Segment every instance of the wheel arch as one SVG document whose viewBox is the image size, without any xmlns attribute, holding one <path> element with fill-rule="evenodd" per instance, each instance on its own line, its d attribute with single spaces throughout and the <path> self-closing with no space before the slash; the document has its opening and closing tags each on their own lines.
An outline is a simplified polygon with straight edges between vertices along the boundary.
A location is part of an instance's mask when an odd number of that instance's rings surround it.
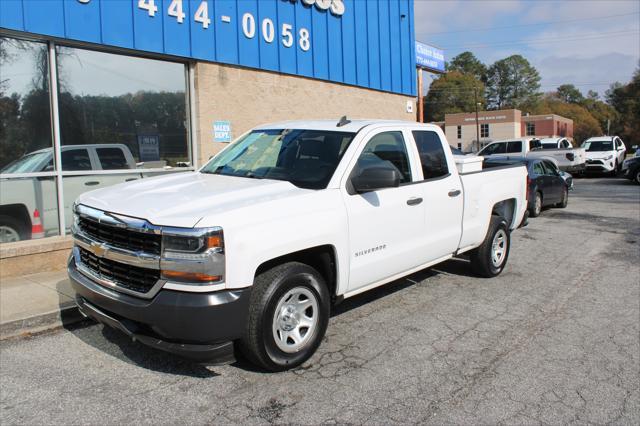
<svg viewBox="0 0 640 426">
<path fill-rule="evenodd" d="M 514 222 L 516 211 L 516 200 L 512 198 L 504 200 L 498 202 L 493 205 L 491 215 L 494 216 L 500 216 L 504 218 L 510 226 L 508 227 L 511 229 L 518 226 Z"/>
<path fill-rule="evenodd" d="M 31 221 L 28 209 L 24 204 L 9 204 L 5 205 L 0 205 L 0 215 L 8 216 L 14 218 L 19 221 L 23 224 L 25 228 L 24 231 L 30 234 L 32 222 Z"/>
<path fill-rule="evenodd" d="M 303 263 L 315 269 L 322 276 L 326 283 L 332 299 L 336 297 L 338 285 L 338 268 L 336 250 L 334 246 L 330 245 L 322 245 L 304 249 L 276 257 L 261 263 L 255 270 L 254 277 L 265 271 L 282 264 L 289 262 L 298 262 Z"/>
</svg>

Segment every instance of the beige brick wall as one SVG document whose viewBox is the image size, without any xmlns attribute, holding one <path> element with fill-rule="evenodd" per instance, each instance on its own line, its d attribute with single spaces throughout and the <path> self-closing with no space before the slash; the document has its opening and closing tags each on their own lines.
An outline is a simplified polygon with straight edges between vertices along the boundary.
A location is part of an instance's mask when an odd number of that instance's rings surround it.
<svg viewBox="0 0 640 426">
<path fill-rule="evenodd" d="M 457 140 L 457 126 L 453 125 L 451 126 L 447 125 L 445 129 L 445 133 L 451 146 L 457 147 L 457 143 L 462 143 L 462 151 L 468 151 L 474 148 L 472 145 L 474 140 L 476 140 L 476 126 L 474 122 L 473 124 L 462 125 L 462 138 Z M 520 123 L 508 122 L 510 123 L 489 123 L 489 138 L 481 138 L 481 142 L 485 144 L 492 141 L 521 137 L 520 132 Z"/>
<path fill-rule="evenodd" d="M 200 165 L 227 144 L 213 142 L 213 121 L 231 121 L 233 139 L 246 131 L 260 124 L 278 121 L 301 119 L 338 119 L 343 115 L 353 118 L 396 119 L 415 121 L 415 99 L 411 97 L 294 76 L 217 64 L 205 63 L 198 63 L 196 67 L 196 112 L 198 120 L 198 129 L 197 139 Z M 407 100 L 413 104 L 413 113 L 407 113 Z"/>
</svg>

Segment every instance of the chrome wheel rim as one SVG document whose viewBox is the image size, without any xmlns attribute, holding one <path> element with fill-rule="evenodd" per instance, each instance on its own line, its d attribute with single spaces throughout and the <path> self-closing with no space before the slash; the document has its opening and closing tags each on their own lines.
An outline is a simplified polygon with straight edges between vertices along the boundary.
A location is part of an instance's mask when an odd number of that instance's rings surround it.
<svg viewBox="0 0 640 426">
<path fill-rule="evenodd" d="M 278 348 L 284 352 L 289 353 L 294 353 L 300 351 L 309 341 L 314 334 L 318 325 L 319 317 L 319 305 L 316 295 L 310 290 L 303 287 L 297 287 L 288 291 L 279 301 L 274 314 L 272 325 L 273 337 Z"/>
<path fill-rule="evenodd" d="M 0 243 L 4 243 L 20 241 L 20 236 L 18 232 L 14 229 L 8 226 L 2 225 L 4 226 L 0 226 Z"/>
<path fill-rule="evenodd" d="M 494 236 L 492 244 L 492 262 L 494 267 L 500 267 L 504 261 L 507 250 L 508 241 L 507 240 L 507 235 L 504 230 L 500 229 Z"/>
</svg>

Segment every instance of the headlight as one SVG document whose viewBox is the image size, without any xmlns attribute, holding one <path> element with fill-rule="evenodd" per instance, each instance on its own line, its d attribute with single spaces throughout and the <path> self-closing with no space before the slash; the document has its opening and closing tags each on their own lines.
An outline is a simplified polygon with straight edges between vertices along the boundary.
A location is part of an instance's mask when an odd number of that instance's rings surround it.
<svg viewBox="0 0 640 426">
<path fill-rule="evenodd" d="M 606 157 L 605 160 L 611 160 L 613 157 L 613 155 L 610 155 Z"/>
<path fill-rule="evenodd" d="M 223 282 L 225 265 L 224 258 L 224 240 L 222 228 L 208 228 L 185 229 L 177 228 L 162 228 L 162 254 L 160 262 L 160 267 L 163 278 L 171 281 L 199 285 L 205 285 Z"/>
</svg>

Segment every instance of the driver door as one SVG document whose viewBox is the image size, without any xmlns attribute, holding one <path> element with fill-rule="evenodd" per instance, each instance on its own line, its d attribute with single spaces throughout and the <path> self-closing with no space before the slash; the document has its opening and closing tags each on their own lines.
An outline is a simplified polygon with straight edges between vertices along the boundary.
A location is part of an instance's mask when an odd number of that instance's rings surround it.
<svg viewBox="0 0 640 426">
<path fill-rule="evenodd" d="M 349 228 L 350 264 L 349 292 L 355 291 L 415 267 L 423 263 L 423 255 L 420 249 L 424 226 L 424 206 L 419 186 L 413 184 L 417 174 L 414 153 L 406 142 L 403 131 L 377 131 L 370 135 L 355 163 L 351 165 L 351 169 L 343 195 L 348 217 Z M 392 164 L 401 175 L 400 186 L 362 193 L 355 192 L 349 180 L 364 168 Z"/>
</svg>

